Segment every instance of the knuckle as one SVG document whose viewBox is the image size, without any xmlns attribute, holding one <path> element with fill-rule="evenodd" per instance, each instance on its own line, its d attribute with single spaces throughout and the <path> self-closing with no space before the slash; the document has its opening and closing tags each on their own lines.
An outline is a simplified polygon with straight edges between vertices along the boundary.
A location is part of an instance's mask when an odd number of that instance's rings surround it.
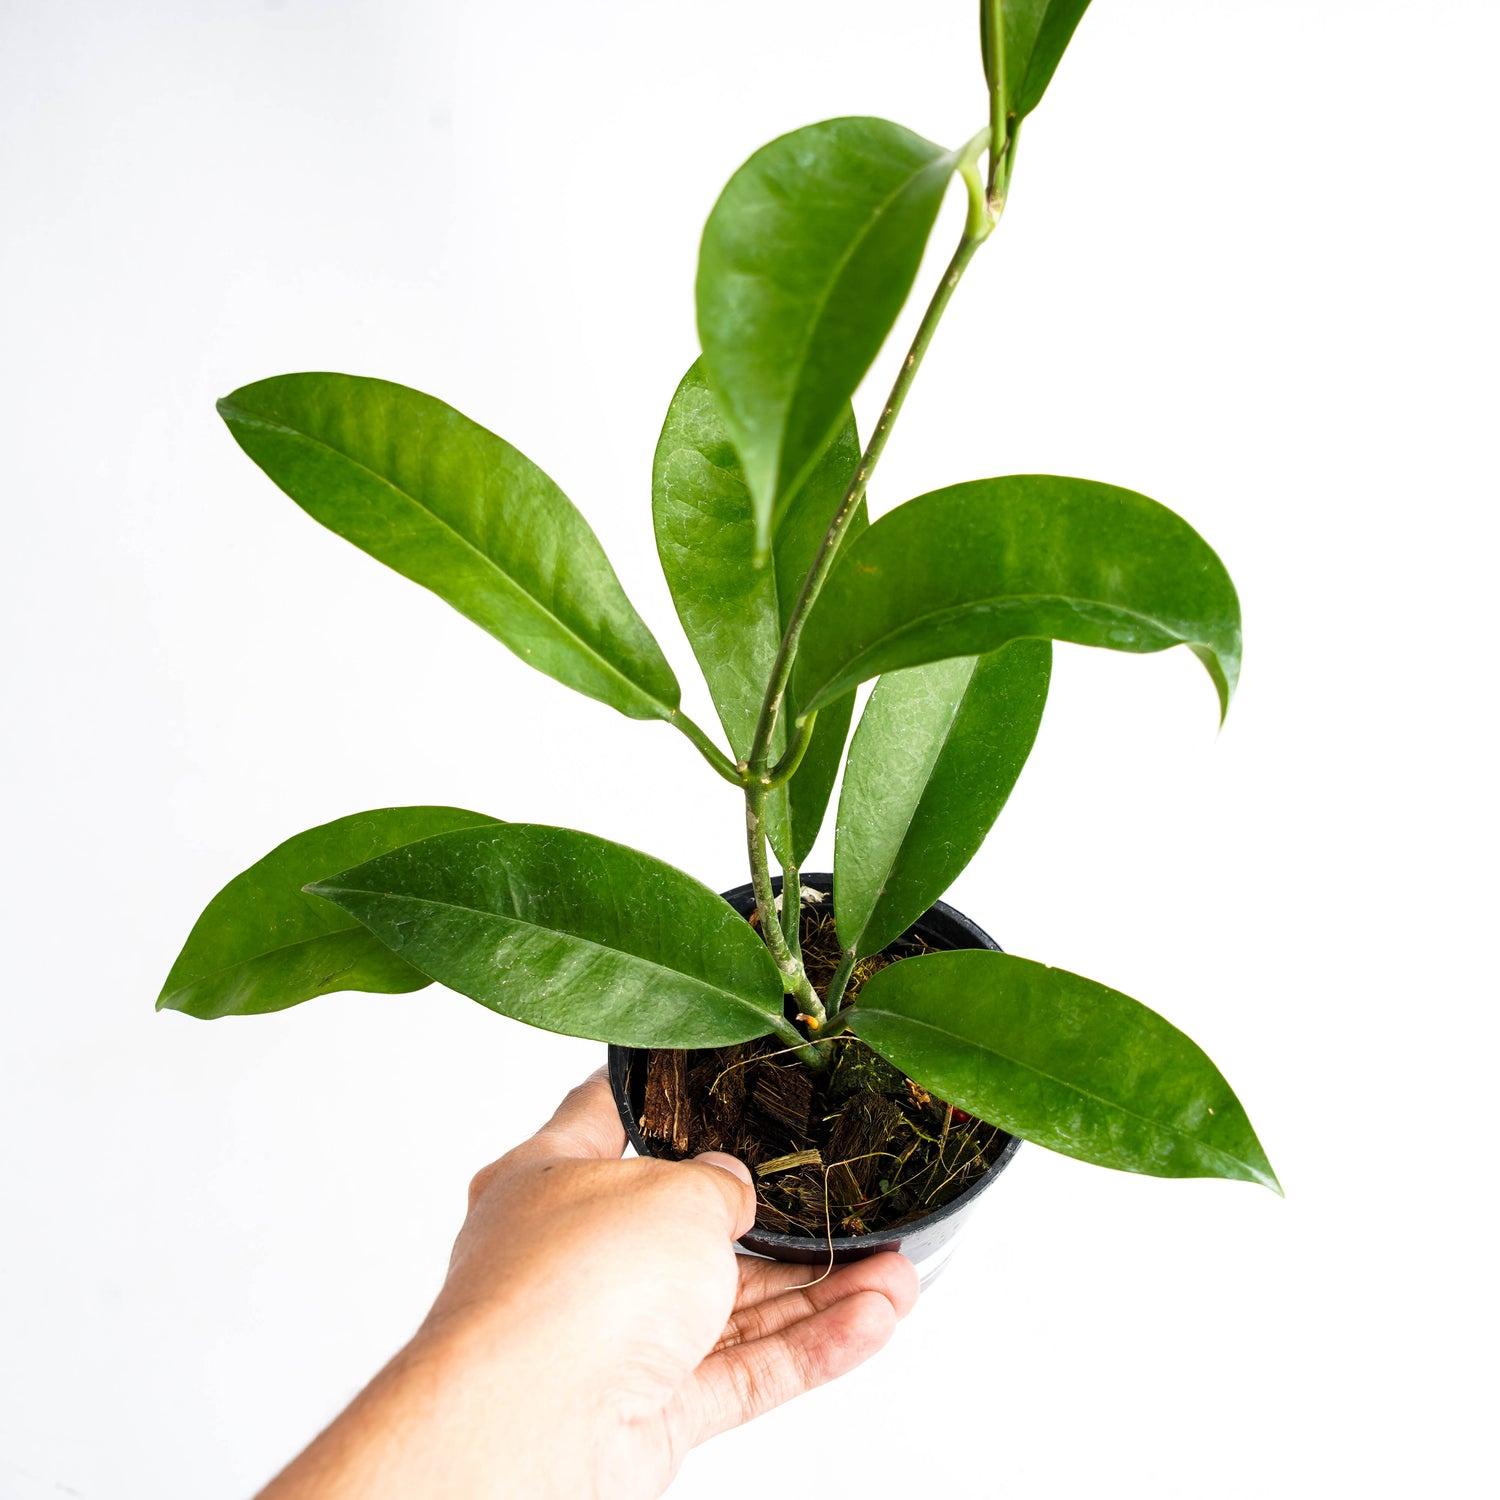
<svg viewBox="0 0 1500 1500">
<path fill-rule="evenodd" d="M 500 1169 L 500 1161 L 495 1161 L 488 1164 L 475 1173 L 469 1184 L 468 1193 L 468 1207 L 472 1210 L 493 1184 Z"/>
</svg>

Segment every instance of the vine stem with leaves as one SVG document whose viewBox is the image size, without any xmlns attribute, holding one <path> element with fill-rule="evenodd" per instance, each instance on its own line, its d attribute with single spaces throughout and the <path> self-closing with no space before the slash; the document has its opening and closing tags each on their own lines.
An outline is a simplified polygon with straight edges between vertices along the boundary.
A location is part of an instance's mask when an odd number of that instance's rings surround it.
<svg viewBox="0 0 1500 1500">
<path fill-rule="evenodd" d="M 958 167 L 968 189 L 969 205 L 962 237 L 928 305 L 852 479 L 834 513 L 789 616 L 768 681 L 749 755 L 744 764 L 748 853 L 760 927 L 787 991 L 796 998 L 806 1025 L 815 1033 L 828 1022 L 827 1009 L 808 979 L 798 951 L 793 946 L 776 911 L 764 828 L 765 804 L 770 791 L 791 777 L 811 736 L 815 714 L 803 715 L 794 726 L 788 751 L 773 769 L 770 765 L 770 748 L 782 710 L 803 626 L 823 586 L 939 324 L 971 259 L 993 230 L 1005 203 L 1003 184 L 1008 185 L 1015 134 L 999 141 L 989 124 L 964 147 Z M 801 899 L 797 880 L 784 879 L 784 899 Z M 988 147 L 990 154 L 988 182 L 980 176 L 979 159 Z M 790 922 L 797 921 L 798 911 L 793 907 Z"/>
</svg>

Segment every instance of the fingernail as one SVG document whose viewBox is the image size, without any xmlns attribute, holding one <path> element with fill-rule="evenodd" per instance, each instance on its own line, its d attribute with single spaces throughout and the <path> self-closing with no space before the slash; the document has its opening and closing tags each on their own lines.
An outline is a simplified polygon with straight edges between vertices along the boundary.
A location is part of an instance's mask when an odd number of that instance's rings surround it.
<svg viewBox="0 0 1500 1500">
<path fill-rule="evenodd" d="M 726 1153 L 718 1152 L 706 1152 L 695 1156 L 693 1160 L 720 1168 L 738 1177 L 747 1185 L 753 1188 L 754 1184 L 752 1176 L 747 1166 L 738 1159 Z"/>
</svg>

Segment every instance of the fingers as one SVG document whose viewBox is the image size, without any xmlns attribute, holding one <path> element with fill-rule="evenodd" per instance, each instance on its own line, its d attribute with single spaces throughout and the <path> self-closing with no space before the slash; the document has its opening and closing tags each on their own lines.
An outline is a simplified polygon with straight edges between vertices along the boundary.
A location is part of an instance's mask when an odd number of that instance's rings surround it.
<svg viewBox="0 0 1500 1500">
<path fill-rule="evenodd" d="M 700 1441 L 743 1423 L 858 1366 L 887 1343 L 899 1319 L 894 1305 L 880 1291 L 860 1290 L 768 1336 L 723 1349 L 707 1357 L 695 1372 Z"/>
<path fill-rule="evenodd" d="M 624 1150 L 626 1136 L 614 1100 L 606 1068 L 601 1067 L 567 1094 L 551 1118 L 533 1138 L 531 1145 L 557 1156 L 580 1158 L 617 1159 Z"/>
<path fill-rule="evenodd" d="M 898 1318 L 904 1318 L 916 1303 L 919 1282 L 913 1265 L 902 1255 L 884 1253 L 839 1267 L 824 1280 L 815 1280 L 816 1271 L 804 1266 L 741 1257 L 740 1290 L 735 1309 L 715 1350 L 773 1335 L 798 1321 L 822 1311 L 846 1297 L 862 1291 L 876 1291 L 890 1302 Z"/>
</svg>

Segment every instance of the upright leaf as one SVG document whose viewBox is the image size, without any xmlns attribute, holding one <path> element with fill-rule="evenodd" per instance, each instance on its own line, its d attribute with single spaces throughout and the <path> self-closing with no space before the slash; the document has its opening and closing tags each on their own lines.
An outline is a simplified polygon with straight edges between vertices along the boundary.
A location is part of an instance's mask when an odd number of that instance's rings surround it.
<svg viewBox="0 0 1500 1500">
<path fill-rule="evenodd" d="M 634 718 L 670 718 L 679 703 L 679 685 L 653 637 L 629 602 L 592 529 L 551 479 L 508 443 L 431 396 L 385 381 L 335 374 L 295 374 L 248 384 L 219 402 L 219 410 L 242 449 L 312 517 L 408 578 L 432 590 L 531 665 Z"/>
<path fill-rule="evenodd" d="M 418 990 L 430 982 L 341 909 L 303 891 L 304 885 L 401 845 L 452 830 L 494 823 L 483 815 L 446 807 L 410 807 L 374 810 L 345 817 L 294 836 L 232 880 L 211 901 L 194 926 L 161 991 L 156 1008 L 178 1010 L 203 1019 L 277 1011 L 319 995 L 342 990 L 400 993 Z"/>
<path fill-rule="evenodd" d="M 1097 1165 L 1162 1177 L 1219 1177 L 1257 1182 L 1281 1191 L 1244 1110 L 1220 1072 L 1196 1044 L 1153 1011 L 1124 995 L 1080 976 L 994 951 L 955 951 L 902 960 L 876 973 L 863 987 L 850 1019 L 856 1034 L 935 1095 L 1023 1139 Z"/>
<path fill-rule="evenodd" d="M 765 559 L 776 523 L 828 443 L 907 295 L 957 157 L 896 124 L 857 116 L 827 121 L 789 133 L 760 149 L 732 177 L 711 213 L 703 235 L 697 278 L 698 323 L 706 375 L 742 463 L 751 498 L 758 558 Z"/>
<path fill-rule="evenodd" d="M 846 407 L 844 421 L 830 446 L 792 500 L 774 541 L 771 567 L 754 565 L 754 525 L 748 490 L 724 423 L 710 393 L 699 361 L 686 373 L 671 403 L 656 451 L 653 472 L 653 517 L 659 557 L 682 625 L 703 672 L 735 757 L 747 757 L 773 662 L 792 607 L 824 533 L 857 467 L 860 451 L 852 412 Z M 799 863 L 812 845 L 827 806 L 853 709 L 850 697 L 820 713 L 812 741 L 794 779 L 767 799 L 767 824 L 773 847 L 784 862 Z M 796 717 L 794 700 L 781 715 L 772 752 L 778 756 L 785 744 L 785 725 Z M 868 524 L 863 501 L 846 532 L 854 536 Z"/>
<path fill-rule="evenodd" d="M 981 0 L 982 45 L 988 74 L 996 61 L 1003 68 L 1008 111 L 1018 120 L 1029 114 L 1040 101 L 1082 16 L 1089 6 L 1089 0 Z M 1001 32 L 1003 50 L 995 46 L 994 21 L 997 13 L 1003 17 Z"/>
<path fill-rule="evenodd" d="M 365 924 L 380 940 L 430 977 L 506 1015 L 555 1032 L 625 1045 L 680 1048 L 728 1045 L 768 1033 L 783 1018 L 782 984 L 769 954 L 754 930 L 714 892 L 671 866 L 631 849 L 579 832 L 536 825 L 506 824 L 457 832 L 398 849 L 311 887 Z"/>
<path fill-rule="evenodd" d="M 908 502 L 883 517 L 841 554 L 806 622 L 795 675 L 802 710 L 816 709 L 879 674 L 946 658 L 989 652 L 1016 638 L 1046 638 L 1134 653 L 1151 653 L 1186 643 L 1205 665 L 1218 691 L 1222 717 L 1228 706 L 1240 669 L 1241 633 L 1238 599 L 1233 584 L 1216 554 L 1186 522 L 1159 504 L 1133 492 L 1089 481 L 1051 476 L 1015 476 L 960 484 Z"/>
<path fill-rule="evenodd" d="M 956 658 L 881 676 L 866 706 L 852 742 L 839 804 L 834 889 L 837 930 L 844 949 L 861 954 L 876 954 L 896 939 L 940 897 L 980 847 L 1014 786 L 1037 734 L 1047 693 L 1052 655 L 1050 641 L 1017 641 L 986 656 Z"/>
</svg>

